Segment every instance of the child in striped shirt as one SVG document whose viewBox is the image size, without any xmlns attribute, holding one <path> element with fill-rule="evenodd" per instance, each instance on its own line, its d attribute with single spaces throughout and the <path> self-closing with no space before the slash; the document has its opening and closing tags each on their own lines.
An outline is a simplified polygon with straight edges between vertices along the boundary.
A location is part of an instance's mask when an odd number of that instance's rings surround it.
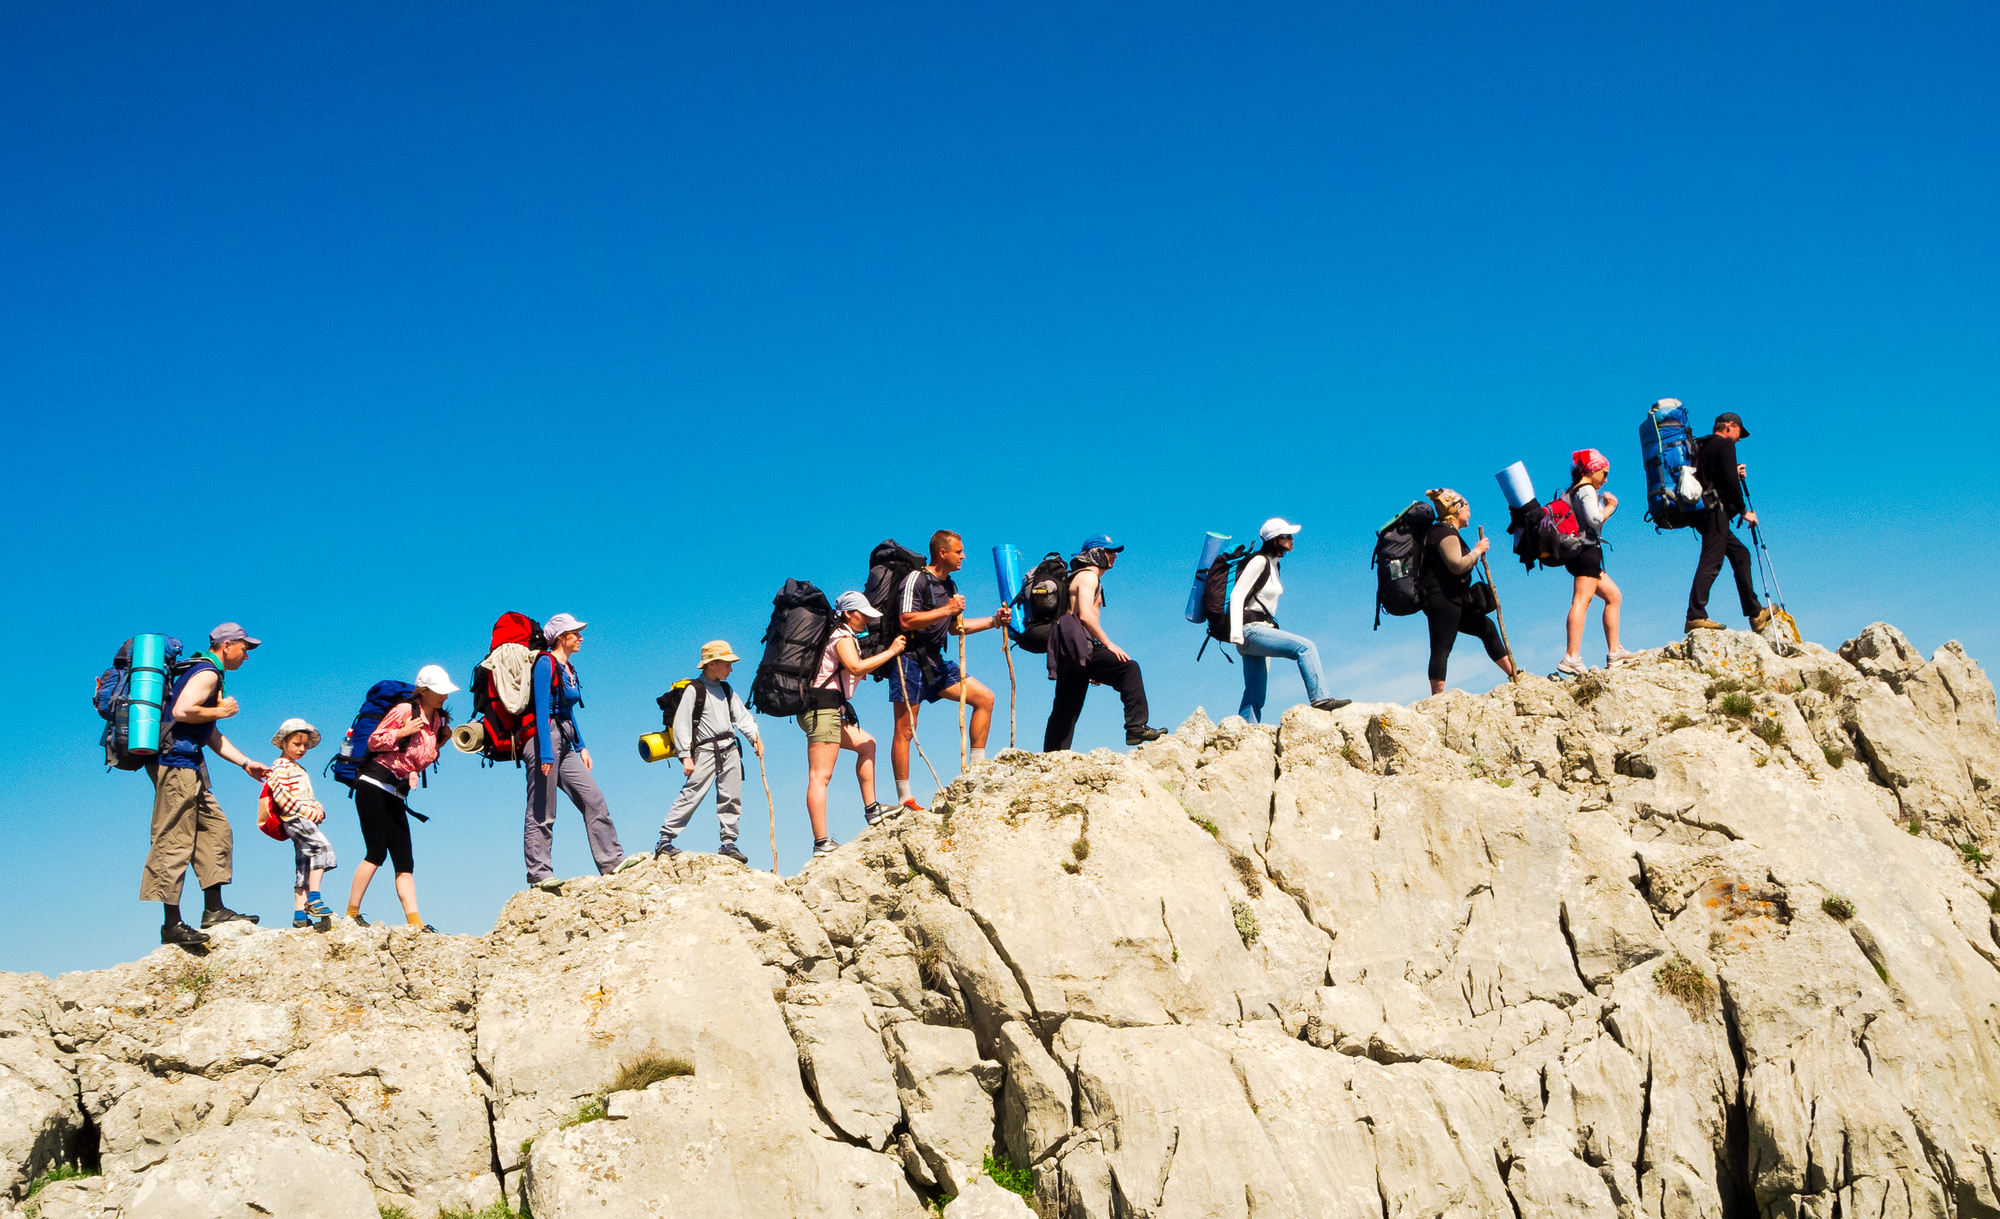
<svg viewBox="0 0 2000 1219">
<path fill-rule="evenodd" d="M 333 848 L 319 827 L 326 814 L 314 795 L 309 774 L 299 764 L 300 757 L 320 743 L 321 733 L 306 721 L 296 717 L 286 720 L 271 740 L 283 756 L 272 766 L 265 783 L 272 809 L 295 850 L 295 897 L 294 928 L 303 929 L 317 925 L 321 931 L 330 928 L 331 909 L 323 902 L 319 889 L 324 873 L 338 867 Z"/>
</svg>

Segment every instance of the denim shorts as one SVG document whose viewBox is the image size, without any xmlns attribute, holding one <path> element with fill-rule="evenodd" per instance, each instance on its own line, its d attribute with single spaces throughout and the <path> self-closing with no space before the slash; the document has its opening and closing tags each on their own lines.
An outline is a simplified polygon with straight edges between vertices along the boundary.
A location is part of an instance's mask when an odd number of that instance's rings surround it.
<svg viewBox="0 0 2000 1219">
<path fill-rule="evenodd" d="M 888 699 L 893 704 L 912 702 L 936 703 L 943 695 L 943 691 L 960 683 L 960 673 L 955 663 L 940 659 L 934 663 L 930 681 L 926 682 L 921 659 L 906 653 L 885 669 L 884 683 L 888 688 Z"/>
</svg>

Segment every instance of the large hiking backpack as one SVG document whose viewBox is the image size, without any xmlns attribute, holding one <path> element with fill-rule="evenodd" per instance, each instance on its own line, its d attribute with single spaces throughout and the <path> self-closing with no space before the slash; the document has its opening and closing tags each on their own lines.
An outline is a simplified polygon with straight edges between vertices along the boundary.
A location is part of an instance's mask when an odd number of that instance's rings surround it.
<svg viewBox="0 0 2000 1219">
<path fill-rule="evenodd" d="M 1049 552 L 1027 575 L 1015 604 L 1019 611 L 1010 621 L 1009 632 L 1014 644 L 1031 653 L 1046 655 L 1054 626 L 1069 609 L 1070 566 L 1059 552 Z"/>
<path fill-rule="evenodd" d="M 1208 636 L 1220 642 L 1228 642 L 1230 634 L 1230 609 L 1238 579 L 1250 558 L 1257 554 L 1246 544 L 1218 555 L 1205 571 L 1202 608 Z M 1251 596 L 1269 579 L 1269 565 L 1251 590 Z"/>
<path fill-rule="evenodd" d="M 698 733 L 704 712 L 707 697 L 705 684 L 699 679 L 690 678 L 674 682 L 667 691 L 656 698 L 656 704 L 661 710 L 663 722 L 662 736 L 665 742 L 668 757 L 682 756 L 688 752 L 692 743 L 675 739 L 673 735 L 674 722 L 680 704 L 691 690 L 694 701 L 691 717 L 692 732 Z M 734 697 L 732 689 L 726 681 L 722 683 L 726 701 Z"/>
<path fill-rule="evenodd" d="M 482 758 L 487 762 L 522 761 L 527 743 L 536 732 L 531 698 L 520 712 L 511 711 L 494 695 L 491 672 L 484 660 L 474 668 L 470 684 L 473 718 L 479 722 L 483 731 Z M 527 647 L 537 658 L 547 647 L 539 622 L 524 614 L 509 611 L 496 620 L 490 636 L 487 660 L 502 645 L 512 643 Z"/>
<path fill-rule="evenodd" d="M 1560 567 L 1577 557 L 1586 545 L 1579 522 L 1568 494 L 1563 494 L 1544 507 L 1535 525 L 1539 541 L 1539 558 L 1544 567 Z"/>
<path fill-rule="evenodd" d="M 826 596 L 809 582 L 788 578 L 773 600 L 773 611 L 762 640 L 764 651 L 751 686 L 748 708 L 763 714 L 782 717 L 795 716 L 821 703 L 823 697 L 809 690 L 835 626 L 834 612 Z"/>
<path fill-rule="evenodd" d="M 1427 499 L 1418 499 L 1378 529 L 1371 564 L 1377 574 L 1378 592 L 1374 629 L 1379 629 L 1381 615 L 1385 612 L 1393 616 L 1408 616 L 1422 611 L 1422 599 L 1417 586 L 1422 566 L 1425 536 L 1437 520 L 1435 506 Z"/>
<path fill-rule="evenodd" d="M 871 550 L 868 573 L 863 589 L 864 596 L 883 616 L 883 626 L 879 631 L 871 630 L 864 654 L 872 655 L 886 648 L 890 640 L 902 633 L 899 618 L 902 593 L 911 575 L 927 563 L 923 556 L 888 538 Z"/>
<path fill-rule="evenodd" d="M 1647 518 L 1659 531 L 1693 526 L 1693 515 L 1704 505 L 1704 489 L 1694 471 L 1701 441 L 1693 436 L 1686 409 L 1675 399 L 1662 399 L 1651 406 L 1639 430 L 1647 481 Z"/>
<path fill-rule="evenodd" d="M 99 736 L 107 767 L 129 771 L 141 769 L 157 755 L 134 755 L 128 751 L 128 722 L 132 700 L 131 692 L 133 639 L 127 639 L 116 652 L 112 664 L 96 680 L 93 699 L 94 707 L 107 725 Z M 167 749 L 173 722 L 167 700 L 171 698 L 174 684 L 195 662 L 183 658 L 181 640 L 164 635 L 165 644 L 162 700 L 158 710 L 160 722 L 159 751 Z"/>
<path fill-rule="evenodd" d="M 345 737 L 340 749 L 329 762 L 328 769 L 335 780 L 351 787 L 357 782 L 359 767 L 369 754 L 368 739 L 375 731 L 381 719 L 398 704 L 415 701 L 417 688 L 411 683 L 394 680 L 382 680 L 371 686 Z"/>
</svg>

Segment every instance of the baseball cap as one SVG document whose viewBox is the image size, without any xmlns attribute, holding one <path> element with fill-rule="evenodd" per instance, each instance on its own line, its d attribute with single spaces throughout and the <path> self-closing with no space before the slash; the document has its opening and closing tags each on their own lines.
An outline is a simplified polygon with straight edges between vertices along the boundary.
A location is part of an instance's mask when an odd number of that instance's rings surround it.
<svg viewBox="0 0 2000 1219">
<path fill-rule="evenodd" d="M 1717 416 L 1714 426 L 1718 428 L 1726 424 L 1733 424 L 1740 428 L 1742 433 L 1742 438 L 1748 438 L 1751 434 L 1748 428 L 1744 425 L 1740 416 L 1734 412 L 1725 412 Z"/>
<path fill-rule="evenodd" d="M 1302 526 L 1287 522 L 1283 517 L 1273 517 L 1264 522 L 1259 531 L 1260 540 L 1268 541 L 1279 536 L 1295 535 L 1301 532 Z"/>
<path fill-rule="evenodd" d="M 240 624 L 233 622 L 225 622 L 214 628 L 210 633 L 209 639 L 211 646 L 237 641 L 244 641 L 251 650 L 259 646 L 261 641 L 248 635 Z"/>
<path fill-rule="evenodd" d="M 460 687 L 454 685 L 442 665 L 430 664 L 422 667 L 417 673 L 415 685 L 419 688 L 447 695 L 459 691 Z"/>
<path fill-rule="evenodd" d="M 863 593 L 856 591 L 849 591 L 840 595 L 835 604 L 835 608 L 838 613 L 860 612 L 867 617 L 879 619 L 882 615 L 866 598 Z"/>
<path fill-rule="evenodd" d="M 704 666 L 719 661 L 736 662 L 742 659 L 735 654 L 725 640 L 715 640 L 704 644 L 701 650 L 700 664 Z"/>
<path fill-rule="evenodd" d="M 1093 549 L 1100 549 L 1113 553 L 1120 553 L 1125 547 L 1121 545 L 1115 545 L 1108 534 L 1096 534 L 1086 539 L 1079 548 L 1078 553 L 1083 553 Z"/>
<path fill-rule="evenodd" d="M 551 643 L 564 633 L 583 630 L 588 624 L 567 613 L 558 613 L 546 622 L 543 629 L 544 637 Z"/>
</svg>

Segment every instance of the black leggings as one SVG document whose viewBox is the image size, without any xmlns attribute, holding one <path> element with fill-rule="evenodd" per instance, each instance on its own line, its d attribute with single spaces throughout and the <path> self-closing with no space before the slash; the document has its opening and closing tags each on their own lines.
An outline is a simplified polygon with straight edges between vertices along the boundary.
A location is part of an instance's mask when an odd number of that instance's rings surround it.
<svg viewBox="0 0 2000 1219">
<path fill-rule="evenodd" d="M 1449 658 L 1458 634 L 1476 637 L 1484 643 L 1488 656 L 1497 662 L 1505 658 L 1506 652 L 1497 628 L 1491 619 L 1483 613 L 1475 614 L 1465 607 L 1442 597 L 1434 596 L 1425 603 L 1423 611 L 1428 621 L 1430 644 L 1429 679 L 1442 683 L 1446 678 Z"/>
<path fill-rule="evenodd" d="M 366 846 L 365 861 L 378 868 L 386 859 L 393 859 L 393 869 L 398 874 L 413 873 L 413 857 L 408 817 L 403 801 L 390 793 L 363 782 L 354 785 L 355 804 Z"/>
</svg>

